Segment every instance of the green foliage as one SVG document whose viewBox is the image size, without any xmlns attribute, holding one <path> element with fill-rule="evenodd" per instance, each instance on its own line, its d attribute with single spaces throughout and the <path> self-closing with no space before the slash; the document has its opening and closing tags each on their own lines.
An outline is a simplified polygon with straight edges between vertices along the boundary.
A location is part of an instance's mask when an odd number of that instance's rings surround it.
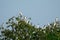
<svg viewBox="0 0 60 40">
<path fill-rule="evenodd" d="M 5 29 L 1 31 L 1 36 L 0 36 L 2 39 L 0 40 L 60 40 L 60 22 L 58 21 L 54 22 L 49 25 L 46 25 L 46 27 L 44 26 L 46 28 L 41 29 L 43 28 L 37 28 L 34 26 L 29 23 L 31 22 L 26 22 L 29 20 L 27 19 L 28 20 L 24 19 L 24 17 L 21 15 L 22 16 L 14 17 L 10 18 L 6 23 L 7 27 L 6 25 L 6 28 L 2 27 L 0 29 Z M 29 19 L 31 19 L 30 17 Z"/>
</svg>

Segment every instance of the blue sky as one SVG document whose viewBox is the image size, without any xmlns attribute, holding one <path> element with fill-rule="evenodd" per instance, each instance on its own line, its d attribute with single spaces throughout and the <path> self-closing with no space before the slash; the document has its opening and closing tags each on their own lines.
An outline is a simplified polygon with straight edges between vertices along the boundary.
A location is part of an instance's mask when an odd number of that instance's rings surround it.
<svg viewBox="0 0 60 40">
<path fill-rule="evenodd" d="M 59 17 L 60 20 L 60 0 L 0 0 L 0 24 L 4 22 L 9 19 L 9 18 L 13 16 L 17 16 L 20 10 L 24 13 L 22 14 L 28 17 L 31 17 L 32 20 L 31 20 L 33 24 L 38 24 L 43 25 L 54 21 L 56 17 Z"/>
</svg>

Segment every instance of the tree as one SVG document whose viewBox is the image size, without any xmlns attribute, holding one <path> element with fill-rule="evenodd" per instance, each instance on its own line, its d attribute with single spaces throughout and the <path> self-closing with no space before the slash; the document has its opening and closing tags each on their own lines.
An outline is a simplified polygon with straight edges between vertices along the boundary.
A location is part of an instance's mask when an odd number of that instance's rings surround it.
<svg viewBox="0 0 60 40">
<path fill-rule="evenodd" d="M 56 21 L 52 23 L 48 24 L 50 25 L 43 26 L 46 28 L 39 28 L 41 27 L 37 28 L 33 25 L 31 25 L 30 20 L 32 18 L 27 18 L 24 16 L 21 15 L 21 14 L 17 17 L 15 17 L 15 16 L 9 19 L 6 23 L 6 24 L 7 25 L 5 29 L 3 25 L 0 27 L 1 31 L 1 36 L 0 34 L 1 40 L 60 40 L 60 21 Z M 29 20 L 28 21 L 28 19 L 29 19 Z"/>
</svg>

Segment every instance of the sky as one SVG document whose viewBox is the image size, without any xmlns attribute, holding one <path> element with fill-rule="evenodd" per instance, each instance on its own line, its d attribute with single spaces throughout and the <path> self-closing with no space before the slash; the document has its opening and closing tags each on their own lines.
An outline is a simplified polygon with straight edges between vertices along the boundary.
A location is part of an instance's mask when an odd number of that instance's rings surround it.
<svg viewBox="0 0 60 40">
<path fill-rule="evenodd" d="M 54 21 L 57 16 L 60 20 L 60 0 L 0 0 L 0 24 L 2 24 L 2 23 L 7 21 L 7 20 L 13 16 L 18 16 L 20 10 L 21 12 L 22 10 L 23 15 L 27 17 L 31 17 L 31 19 L 32 23 L 38 25 L 36 24 L 43 25 L 44 25 Z"/>
</svg>

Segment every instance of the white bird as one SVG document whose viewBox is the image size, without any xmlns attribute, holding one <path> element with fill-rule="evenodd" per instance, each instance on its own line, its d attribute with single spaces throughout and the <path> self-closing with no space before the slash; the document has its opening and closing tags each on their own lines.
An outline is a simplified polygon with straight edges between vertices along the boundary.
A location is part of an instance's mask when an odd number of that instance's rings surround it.
<svg viewBox="0 0 60 40">
<path fill-rule="evenodd" d="M 48 26 L 51 27 L 51 26 L 48 22 Z"/>
<path fill-rule="evenodd" d="M 33 34 L 37 32 L 33 31 Z"/>
<path fill-rule="evenodd" d="M 35 26 L 38 28 L 41 26 L 39 24 Z"/>
<path fill-rule="evenodd" d="M 47 25 L 50 26 L 49 22 Z"/>
<path fill-rule="evenodd" d="M 46 25 L 45 25 L 41 28 L 44 29 L 46 28 Z"/>
<path fill-rule="evenodd" d="M 56 22 L 54 22 L 54 27 L 56 24 Z"/>
<path fill-rule="evenodd" d="M 27 24 L 28 22 L 28 21 L 27 17 L 24 16 L 23 19 Z"/>
<path fill-rule="evenodd" d="M 21 17 L 23 15 L 21 11 L 20 10 L 19 14 Z"/>
<path fill-rule="evenodd" d="M 42 31 L 45 33 L 46 33 L 46 31 Z"/>
<path fill-rule="evenodd" d="M 28 17 L 24 17 L 25 21 L 27 18 Z"/>
<path fill-rule="evenodd" d="M 60 18 L 56 17 L 55 21 L 59 21 L 59 19 Z"/>
</svg>

